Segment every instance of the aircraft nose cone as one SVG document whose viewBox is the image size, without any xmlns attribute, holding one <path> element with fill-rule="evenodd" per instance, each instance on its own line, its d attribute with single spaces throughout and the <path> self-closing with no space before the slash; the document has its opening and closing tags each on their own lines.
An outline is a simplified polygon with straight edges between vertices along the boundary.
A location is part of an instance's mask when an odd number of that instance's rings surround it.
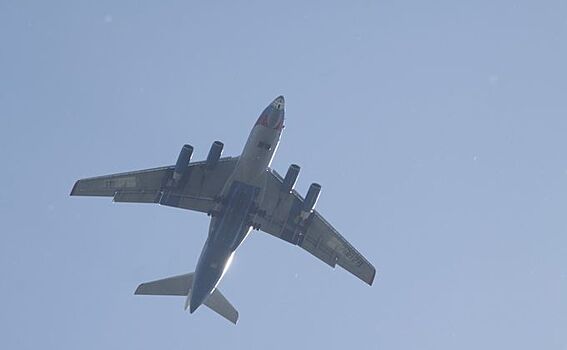
<svg viewBox="0 0 567 350">
<path fill-rule="evenodd" d="M 285 101 L 284 96 L 280 95 L 272 102 L 272 106 L 277 110 L 284 110 L 285 106 Z"/>
<path fill-rule="evenodd" d="M 284 96 L 279 96 L 271 102 L 262 113 L 258 119 L 255 125 L 261 125 L 265 127 L 273 129 L 281 132 L 284 127 L 285 101 Z"/>
<path fill-rule="evenodd" d="M 283 96 L 278 96 L 271 104 L 269 108 L 267 126 L 273 129 L 280 130 L 283 128 L 285 109 L 285 101 Z"/>
</svg>

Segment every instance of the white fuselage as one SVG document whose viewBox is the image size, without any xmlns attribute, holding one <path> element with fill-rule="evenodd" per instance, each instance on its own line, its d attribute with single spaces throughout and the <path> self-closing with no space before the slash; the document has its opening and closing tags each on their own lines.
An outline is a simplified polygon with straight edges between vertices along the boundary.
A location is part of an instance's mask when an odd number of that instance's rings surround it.
<svg viewBox="0 0 567 350">
<path fill-rule="evenodd" d="M 235 168 L 226 183 L 221 193 L 219 202 L 214 211 L 209 228 L 209 235 L 201 253 L 196 269 L 190 294 L 187 298 L 186 304 L 191 305 L 190 312 L 194 311 L 216 287 L 229 267 L 233 254 L 250 232 L 252 225 L 250 221 L 263 197 L 266 186 L 267 171 L 278 145 L 284 122 L 283 97 L 277 97 L 264 111 L 254 126 L 249 136 Z"/>
<path fill-rule="evenodd" d="M 255 125 L 252 130 L 249 136 L 232 175 L 227 182 L 223 191 L 224 192 L 229 188 L 233 181 L 238 181 L 255 186 L 263 187 L 264 178 L 265 172 L 270 165 L 277 149 L 281 132 L 261 125 Z"/>
</svg>

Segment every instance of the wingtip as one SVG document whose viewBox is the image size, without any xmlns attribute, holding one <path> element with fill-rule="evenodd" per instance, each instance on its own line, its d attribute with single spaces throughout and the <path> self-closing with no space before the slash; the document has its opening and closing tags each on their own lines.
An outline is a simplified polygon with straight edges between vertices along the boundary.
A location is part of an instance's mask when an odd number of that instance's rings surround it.
<svg viewBox="0 0 567 350">
<path fill-rule="evenodd" d="M 141 295 L 142 293 L 142 289 L 144 284 L 140 284 L 136 289 L 134 293 L 134 295 Z"/>
<path fill-rule="evenodd" d="M 76 191 L 80 180 L 77 180 L 74 184 L 72 189 L 69 195 L 72 196 L 76 195 Z"/>
<path fill-rule="evenodd" d="M 376 269 L 374 269 L 371 277 L 367 282 L 369 286 L 372 286 L 373 283 L 376 275 Z"/>
</svg>

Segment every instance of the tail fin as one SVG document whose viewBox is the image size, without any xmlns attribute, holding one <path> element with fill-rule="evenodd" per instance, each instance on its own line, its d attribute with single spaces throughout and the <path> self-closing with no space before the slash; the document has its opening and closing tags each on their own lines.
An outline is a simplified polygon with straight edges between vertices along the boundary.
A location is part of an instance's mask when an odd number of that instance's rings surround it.
<svg viewBox="0 0 567 350">
<path fill-rule="evenodd" d="M 141 284 L 136 288 L 135 295 L 162 295 L 185 296 L 189 297 L 190 296 L 194 273 L 187 273 L 189 274 L 180 275 Z M 235 324 L 238 319 L 238 312 L 222 294 L 217 288 L 205 299 L 204 304 L 222 316 Z"/>
</svg>

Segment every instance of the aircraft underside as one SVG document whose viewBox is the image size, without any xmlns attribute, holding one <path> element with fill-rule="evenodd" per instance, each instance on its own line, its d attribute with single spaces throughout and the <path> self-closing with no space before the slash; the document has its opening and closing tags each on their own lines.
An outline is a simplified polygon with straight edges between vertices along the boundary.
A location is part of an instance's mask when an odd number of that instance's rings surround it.
<svg viewBox="0 0 567 350">
<path fill-rule="evenodd" d="M 221 157 L 223 144 L 217 140 L 213 144 L 205 161 L 191 162 L 193 147 L 189 145 L 183 146 L 175 165 L 77 180 L 71 192 L 71 196 L 102 196 L 113 197 L 114 202 L 151 203 L 201 212 L 211 215 L 209 234 L 194 272 L 141 284 L 134 294 L 147 295 L 177 295 L 186 297 L 185 307 L 193 313 L 202 303 L 232 322 L 237 323 L 238 313 L 217 287 L 228 268 L 235 251 L 252 229 L 260 230 L 292 244 L 300 247 L 332 267 L 339 265 L 371 286 L 375 276 L 375 268 L 329 223 L 314 209 L 322 187 L 313 182 L 304 198 L 294 188 L 300 169 L 299 165 L 291 164 L 284 178 L 269 167 L 278 145 L 284 122 L 284 99 L 280 95 L 261 114 L 252 130 L 241 155 L 237 157 Z"/>
</svg>

